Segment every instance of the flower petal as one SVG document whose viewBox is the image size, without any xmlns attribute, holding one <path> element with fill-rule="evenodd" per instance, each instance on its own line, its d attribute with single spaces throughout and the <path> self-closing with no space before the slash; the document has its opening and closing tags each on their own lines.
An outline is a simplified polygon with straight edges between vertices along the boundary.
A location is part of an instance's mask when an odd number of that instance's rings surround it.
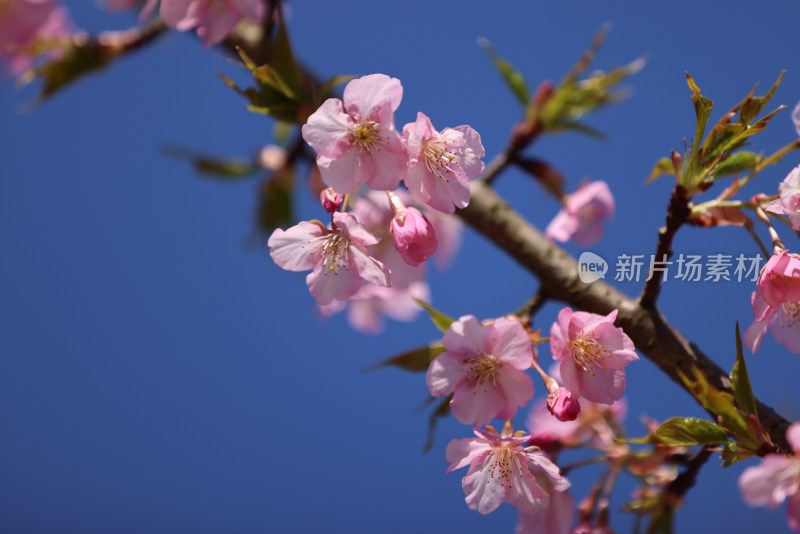
<svg viewBox="0 0 800 534">
<path fill-rule="evenodd" d="M 496 476 L 492 476 L 492 470 L 488 465 L 482 469 L 467 475 L 462 481 L 462 487 L 466 495 L 466 503 L 470 509 L 475 510 L 484 515 L 492 512 L 505 500 L 506 490 L 502 482 L 502 477 Z"/>
<path fill-rule="evenodd" d="M 316 260 L 316 251 L 327 231 L 319 222 L 303 221 L 287 230 L 276 229 L 267 241 L 270 248 L 270 255 L 277 265 L 283 269 L 291 271 L 303 271 L 312 269 Z"/>
</svg>

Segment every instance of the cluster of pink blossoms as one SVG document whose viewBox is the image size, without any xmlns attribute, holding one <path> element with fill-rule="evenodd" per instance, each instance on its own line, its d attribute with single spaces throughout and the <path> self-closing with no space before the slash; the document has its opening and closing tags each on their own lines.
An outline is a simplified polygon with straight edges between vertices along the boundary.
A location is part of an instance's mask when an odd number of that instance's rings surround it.
<svg viewBox="0 0 800 534">
<path fill-rule="evenodd" d="M 53 0 L 0 0 L 0 73 L 5 70 L 13 76 L 18 76 L 31 67 L 33 59 L 38 55 L 37 45 L 44 45 L 44 48 L 51 48 L 54 43 L 66 39 L 71 33 L 71 23 L 66 9 Z"/>
<path fill-rule="evenodd" d="M 440 263 L 456 248 L 460 225 L 447 215 L 469 203 L 469 183 L 483 171 L 484 150 L 478 134 L 468 125 L 436 132 L 425 114 L 419 113 L 416 122 L 405 126 L 402 138 L 394 126 L 394 113 L 401 101 L 403 90 L 399 80 L 378 73 L 355 79 L 346 85 L 342 100 L 332 98 L 325 101 L 302 128 L 303 139 L 319 153 L 316 160 L 322 181 L 329 187 L 320 200 L 326 210 L 334 216 L 329 229 L 317 221 L 306 222 L 286 230 L 276 230 L 268 241 L 274 261 L 286 270 L 313 270 L 307 278 L 309 289 L 325 315 L 349 306 L 349 322 L 362 331 L 373 332 L 380 329 L 383 314 L 400 319 L 411 318 L 419 309 L 412 298 L 428 300 L 429 292 L 424 280 L 424 263 L 440 248 Z M 349 215 L 361 238 L 354 239 L 355 232 L 341 230 L 335 210 L 351 205 Z M 371 263 L 351 261 L 353 247 Z M 369 268 L 376 265 L 385 276 L 376 278 Z M 361 185 L 377 190 L 364 193 L 358 190 Z M 402 181 L 408 191 L 397 189 Z"/>
<path fill-rule="evenodd" d="M 554 378 L 540 369 L 530 335 L 518 320 L 502 318 L 482 323 L 472 316 L 465 316 L 452 323 L 441 341 L 445 350 L 431 362 L 426 377 L 431 396 L 439 397 L 451 394 L 450 408 L 457 421 L 474 426 L 476 438 L 454 440 L 447 448 L 447 460 L 453 463 L 448 471 L 470 465 L 462 483 L 468 506 L 484 514 L 492 511 L 505 500 L 521 511 L 517 533 L 546 531 L 566 534 L 572 521 L 574 500 L 566 491 L 569 485 L 543 450 L 560 438 L 585 432 L 585 423 L 578 423 L 582 406 L 589 406 L 592 413 L 598 412 L 594 402 L 610 405 L 621 398 L 625 383 L 624 366 L 638 358 L 631 340 L 614 323 L 616 310 L 605 316 L 563 308 L 551 330 L 550 345 L 554 360 L 560 361 L 560 377 Z M 512 434 L 510 421 L 534 396 L 533 382 L 526 371 L 532 367 L 537 369 L 544 379 L 549 395 L 545 404 L 548 422 L 531 424 L 532 435 Z M 489 426 L 485 431 L 476 427 L 490 422 L 494 417 L 507 421 L 503 433 L 499 435 Z M 610 450 L 614 447 L 614 433 L 609 431 L 603 444 Z M 597 417 L 584 416 L 581 420 L 596 423 Z"/>
<path fill-rule="evenodd" d="M 318 152 L 317 161 L 323 181 L 340 194 L 353 193 L 361 183 L 378 190 L 393 190 L 403 181 L 413 199 L 445 213 L 452 213 L 457 208 L 467 207 L 469 200 L 469 183 L 484 171 L 484 165 L 481 159 L 485 153 L 479 135 L 469 126 L 447 128 L 440 132 L 434 129 L 429 118 L 422 113 L 418 113 L 416 122 L 404 125 L 402 138 L 394 126 L 394 113 L 399 106 L 403 93 L 400 81 L 382 74 L 373 74 L 351 81 L 345 88 L 342 100 L 332 98 L 325 101 L 302 128 L 303 138 Z"/>
<path fill-rule="evenodd" d="M 265 2 L 261 0 L 161 0 L 160 5 L 158 0 L 147 0 L 140 16 L 141 20 L 147 18 L 159 7 L 161 16 L 167 26 L 182 31 L 195 30 L 205 46 L 210 46 L 223 40 L 234 28 L 239 21 L 246 18 L 259 22 L 265 15 Z M 138 4 L 137 0 L 107 0 L 108 9 L 118 10 L 132 8 Z"/>
</svg>

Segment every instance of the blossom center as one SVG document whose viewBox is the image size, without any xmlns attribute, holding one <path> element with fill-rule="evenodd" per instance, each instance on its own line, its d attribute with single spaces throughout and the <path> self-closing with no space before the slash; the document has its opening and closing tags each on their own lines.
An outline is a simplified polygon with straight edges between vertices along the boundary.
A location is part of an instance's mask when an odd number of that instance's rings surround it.
<svg viewBox="0 0 800 534">
<path fill-rule="evenodd" d="M 483 470 L 488 469 L 489 479 L 497 479 L 504 485 L 511 487 L 511 478 L 518 473 L 519 478 L 523 476 L 523 467 L 517 455 L 517 451 L 503 445 L 493 447 L 484 464 Z"/>
<path fill-rule="evenodd" d="M 581 332 L 571 341 L 571 349 L 574 360 L 580 368 L 594 376 L 596 375 L 592 367 L 596 366 L 601 369 L 606 369 L 602 361 L 610 357 L 610 353 L 594 337 L 595 335 L 593 331 L 586 334 Z"/>
<path fill-rule="evenodd" d="M 780 305 L 779 311 L 780 323 L 782 327 L 792 327 L 800 318 L 800 302 L 788 302 Z"/>
<path fill-rule="evenodd" d="M 467 371 L 469 380 L 479 385 L 491 381 L 493 388 L 496 384 L 496 377 L 499 371 L 502 367 L 502 362 L 494 354 L 486 354 L 481 352 L 478 357 L 471 359 L 465 359 L 463 363 L 468 364 Z"/>
<path fill-rule="evenodd" d="M 449 150 L 447 146 L 448 140 L 439 138 L 432 138 L 425 143 L 422 153 L 424 157 L 425 164 L 429 172 L 449 182 L 448 174 L 454 173 L 460 176 L 461 172 L 457 169 L 461 164 L 457 159 L 462 153 Z"/>
<path fill-rule="evenodd" d="M 349 241 L 347 237 L 338 231 L 335 231 L 327 236 L 317 250 L 321 256 L 323 269 L 323 274 L 327 276 L 329 272 L 337 275 L 340 268 L 349 270 Z"/>
<path fill-rule="evenodd" d="M 378 131 L 378 122 L 372 121 L 358 120 L 351 129 L 351 144 L 358 146 L 359 152 L 363 150 L 370 154 L 373 150 L 380 151 L 380 145 L 384 143 Z"/>
</svg>

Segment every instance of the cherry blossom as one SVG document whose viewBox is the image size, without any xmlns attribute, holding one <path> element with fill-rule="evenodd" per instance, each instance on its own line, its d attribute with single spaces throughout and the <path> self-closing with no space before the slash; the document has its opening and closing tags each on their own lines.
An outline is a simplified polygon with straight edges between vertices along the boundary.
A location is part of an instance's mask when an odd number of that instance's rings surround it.
<svg viewBox="0 0 800 534">
<path fill-rule="evenodd" d="M 205 46 L 210 46 L 223 40 L 241 19 L 248 18 L 258 22 L 264 17 L 265 3 L 261 0 L 162 0 L 160 6 L 160 14 L 167 25 L 180 31 L 187 31 L 195 27 Z"/>
<path fill-rule="evenodd" d="M 549 493 L 548 504 L 535 514 L 521 513 L 514 534 L 568 534 L 574 515 L 574 500 L 566 488 L 569 484 L 555 484 L 542 468 L 535 464 L 530 464 L 529 468 L 538 484 Z M 567 482 L 565 478 L 561 480 Z"/>
<path fill-rule="evenodd" d="M 429 118 L 419 111 L 416 122 L 404 125 L 402 139 L 408 153 L 408 169 L 404 182 L 414 199 L 445 213 L 453 213 L 456 208 L 463 208 L 468 205 L 470 196 L 469 182 L 480 175 L 485 167 L 481 159 L 486 154 L 478 133 L 469 126 L 464 125 L 453 128 L 446 128 L 440 132 L 435 130 Z"/>
<path fill-rule="evenodd" d="M 475 437 L 450 441 L 446 451 L 446 458 L 451 464 L 446 472 L 469 466 L 462 483 L 468 507 L 482 514 L 491 513 L 505 500 L 526 514 L 538 514 L 549 506 L 550 496 L 543 483 L 552 491 L 562 491 L 570 485 L 561 475 L 558 467 L 553 463 L 536 447 L 523 447 L 529 436 L 519 433 L 513 433 L 510 424 L 506 424 L 501 435 L 489 425 L 485 430 L 474 428 Z"/>
<path fill-rule="evenodd" d="M 788 216 L 791 222 L 791 225 L 794 230 L 800 230 L 800 166 L 793 168 L 779 186 L 779 198 L 771 202 L 765 207 L 766 211 L 778 214 L 782 214 Z"/>
<path fill-rule="evenodd" d="M 324 208 L 328 213 L 332 213 L 339 209 L 343 201 L 342 195 L 336 192 L 331 188 L 327 188 L 320 193 L 320 201 Z"/>
<path fill-rule="evenodd" d="M 530 368 L 533 360 L 533 351 L 529 336 L 519 322 L 501 318 L 490 324 L 483 325 L 473 316 L 467 315 L 454 322 L 444 335 L 442 342 L 446 350 L 433 360 L 427 372 L 427 383 L 432 396 L 439 397 L 453 393 L 450 408 L 457 420 L 465 424 L 478 425 L 488 423 L 495 417 L 508 420 L 514 417 L 518 408 L 525 405 L 533 396 L 533 387 L 531 379 L 524 371 Z"/>
<path fill-rule="evenodd" d="M 63 40 L 71 34 L 71 26 L 68 11 L 53 0 L 0 0 L 0 66 L 14 76 L 18 76 L 31 67 L 35 53 L 35 45 L 39 42 Z"/>
<path fill-rule="evenodd" d="M 613 326 L 618 312 L 614 310 L 606 316 L 580 311 L 576 312 L 566 306 L 560 312 L 556 321 L 552 325 L 550 335 L 550 345 L 553 358 L 560 362 L 560 373 L 566 388 L 575 395 L 584 397 L 593 402 L 610 404 L 621 398 L 625 387 L 625 366 L 632 361 L 638 360 L 633 342 L 620 328 Z"/>
<path fill-rule="evenodd" d="M 332 98 L 325 101 L 302 128 L 302 137 L 318 154 L 316 161 L 324 183 L 343 195 L 353 192 L 359 184 L 366 184 L 375 189 L 390 190 L 397 188 L 406 171 L 407 159 L 399 134 L 395 129 L 393 114 L 402 99 L 403 89 L 399 80 L 383 74 L 373 74 L 350 81 L 345 88 L 342 100 Z"/>
<path fill-rule="evenodd" d="M 800 136 L 800 103 L 799 101 L 793 110 L 792 115 L 792 119 L 796 130 L 798 135 Z"/>
<path fill-rule="evenodd" d="M 373 334 L 381 331 L 384 324 L 383 317 L 389 317 L 396 320 L 410 321 L 420 313 L 421 309 L 414 298 L 430 303 L 430 291 L 426 279 L 425 265 L 413 266 L 406 263 L 396 249 L 389 231 L 392 219 L 392 209 L 385 193 L 377 191 L 370 191 L 358 197 L 354 203 L 352 212 L 363 226 L 380 241 L 367 247 L 370 256 L 384 264 L 392 272 L 392 287 L 386 287 L 365 283 L 356 293 L 346 300 L 332 302 L 319 308 L 322 315 L 330 315 L 346 308 L 348 321 L 352 327 L 364 333 Z M 411 200 L 405 192 L 397 191 L 391 194 L 396 196 L 401 203 Z M 442 228 L 441 219 L 434 219 Z"/>
<path fill-rule="evenodd" d="M 604 231 L 603 220 L 613 218 L 615 207 L 614 199 L 605 181 L 596 181 L 583 184 L 573 193 L 565 197 L 562 209 L 549 224 L 544 233 L 549 238 L 561 242 L 572 240 L 581 245 L 588 246 L 600 240 Z"/>
<path fill-rule="evenodd" d="M 744 342 L 754 353 L 760 348 L 764 334 L 769 330 L 778 342 L 784 345 L 792 352 L 800 353 L 800 295 L 800 258 L 784 250 L 772 256 L 761 273 L 751 297 L 751 303 L 754 314 L 754 323 L 744 332 Z"/>
<path fill-rule="evenodd" d="M 530 443 L 548 451 L 554 451 L 564 447 L 568 448 L 575 447 L 588 442 L 590 446 L 601 450 L 614 451 L 618 446 L 614 440 L 621 434 L 621 426 L 627 411 L 627 404 L 624 398 L 611 405 L 593 403 L 581 397 L 579 401 L 581 409 L 575 420 L 563 422 L 558 421 L 550 413 L 545 399 L 535 403 L 529 413 L 526 423 L 531 435 Z"/>
<path fill-rule="evenodd" d="M 575 420 L 580 412 L 580 405 L 579 400 L 563 387 L 559 386 L 548 395 L 546 403 L 549 412 L 557 419 L 563 422 Z"/>
<path fill-rule="evenodd" d="M 436 250 L 438 242 L 435 230 L 430 221 L 415 208 L 411 207 L 398 210 L 391 222 L 391 231 L 396 249 L 406 263 L 415 267 L 429 258 Z"/>
<path fill-rule="evenodd" d="M 355 329 L 366 334 L 376 334 L 382 331 L 384 327 L 384 316 L 399 321 L 411 321 L 420 313 L 421 308 L 413 299 L 430 302 L 431 298 L 428 284 L 423 281 L 414 281 L 403 287 L 385 287 L 374 284 L 363 284 L 355 294 L 345 301 L 333 301 L 328 305 L 320 306 L 320 312 L 327 316 L 338 312 L 346 308 L 348 323 Z"/>
<path fill-rule="evenodd" d="M 794 456 L 788 456 L 781 454 L 767 454 L 759 465 L 749 467 L 743 471 L 738 481 L 738 485 L 745 501 L 752 506 L 765 506 L 769 508 L 775 508 L 788 498 L 788 523 L 791 528 L 800 531 L 800 423 L 794 423 L 787 428 L 786 437 L 794 452 Z"/>
<path fill-rule="evenodd" d="M 332 214 L 332 229 L 328 229 L 320 221 L 303 221 L 287 230 L 276 229 L 268 240 L 271 256 L 279 267 L 292 271 L 314 270 L 305 278 L 311 294 L 321 305 L 349 298 L 366 282 L 384 286 L 390 285 L 390 271 L 379 261 L 369 255 L 366 247 L 376 243 L 378 239 L 361 226 L 353 214 L 336 212 Z"/>
</svg>

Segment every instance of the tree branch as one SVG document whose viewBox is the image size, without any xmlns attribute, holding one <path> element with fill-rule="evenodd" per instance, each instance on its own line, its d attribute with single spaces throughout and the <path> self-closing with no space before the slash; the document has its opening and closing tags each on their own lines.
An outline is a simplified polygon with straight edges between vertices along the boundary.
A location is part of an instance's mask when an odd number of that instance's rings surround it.
<svg viewBox="0 0 800 534">
<path fill-rule="evenodd" d="M 559 300 L 581 310 L 606 315 L 615 309 L 619 310 L 617 322 L 632 339 L 640 351 L 674 381 L 686 389 L 679 375 L 693 376 L 692 369 L 697 368 L 715 388 L 730 391 L 731 384 L 728 376 L 720 367 L 664 319 L 658 308 L 645 309 L 634 299 L 622 293 L 602 280 L 587 285 L 579 280 L 577 261 L 560 247 L 549 241 L 532 225 L 499 197 L 496 192 L 479 179 L 472 183 L 471 201 L 468 207 L 457 212 L 465 221 L 505 251 L 539 279 L 549 298 Z M 791 450 L 784 436 L 789 422 L 766 405 L 757 400 L 759 418 L 775 443 L 786 451 Z"/>
</svg>

